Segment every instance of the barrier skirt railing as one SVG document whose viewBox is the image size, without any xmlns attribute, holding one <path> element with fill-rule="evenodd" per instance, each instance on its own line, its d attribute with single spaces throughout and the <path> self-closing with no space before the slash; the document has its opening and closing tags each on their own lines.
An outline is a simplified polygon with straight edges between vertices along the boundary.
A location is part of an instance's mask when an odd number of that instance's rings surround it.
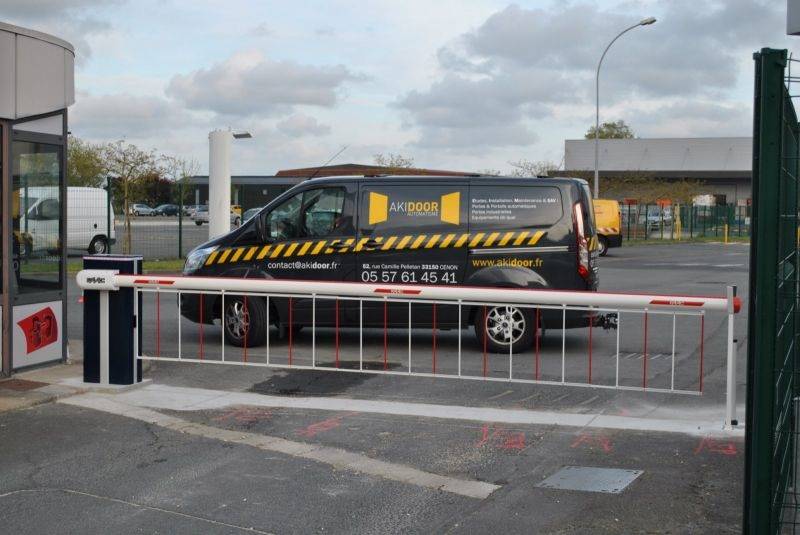
<svg viewBox="0 0 800 535">
<path fill-rule="evenodd" d="M 724 355 L 728 381 L 726 425 L 735 425 L 735 361 L 734 316 L 741 306 L 732 286 L 725 297 L 711 297 L 538 290 L 220 278 L 120 275 L 113 271 L 85 270 L 77 274 L 80 288 L 108 292 L 131 287 L 134 291 L 134 354 L 137 359 L 369 373 L 564 385 L 696 395 L 703 394 L 707 351 L 706 315 L 727 315 L 727 344 Z M 189 302 L 196 310 L 193 322 L 180 315 Z M 465 327 L 472 327 L 476 333 L 467 337 Z M 577 319 L 584 327 L 571 329 Z M 209 324 L 218 318 L 220 326 Z"/>
</svg>

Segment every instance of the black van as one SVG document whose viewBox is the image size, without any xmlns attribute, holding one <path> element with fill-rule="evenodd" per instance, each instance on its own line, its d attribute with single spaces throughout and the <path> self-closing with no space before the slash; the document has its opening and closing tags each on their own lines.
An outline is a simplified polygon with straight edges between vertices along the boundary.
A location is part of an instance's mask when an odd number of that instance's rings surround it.
<svg viewBox="0 0 800 535">
<path fill-rule="evenodd" d="M 590 191 L 584 179 L 564 178 L 449 177 L 384 176 L 378 177 L 330 177 L 308 180 L 285 192 L 236 230 L 197 247 L 187 257 L 183 275 L 383 283 L 583 290 L 597 290 L 598 281 L 596 262 L 598 250 Z M 476 310 L 462 311 L 461 326 L 453 307 L 440 307 L 436 321 L 437 329 L 474 327 L 477 339 L 491 351 L 521 351 L 532 344 L 535 335 L 534 318 L 530 311 L 507 307 L 489 307 L 487 312 Z M 225 299 L 225 318 L 222 322 L 226 340 L 233 345 L 257 346 L 265 343 L 267 324 L 266 300 L 247 299 L 231 296 Z M 293 299 L 290 313 L 288 299 L 270 299 L 269 321 L 284 333 L 311 323 L 311 300 Z M 220 296 L 184 294 L 181 301 L 181 313 L 191 321 L 209 323 L 223 316 Z M 385 319 L 383 303 L 363 302 L 363 326 L 408 327 L 407 304 L 390 305 Z M 359 325 L 358 304 L 345 301 L 336 314 L 338 325 Z M 413 325 L 431 326 L 432 305 L 414 305 Z M 562 312 L 541 312 L 542 327 L 562 328 Z M 318 327 L 333 321 L 333 315 L 321 313 L 335 302 L 319 301 L 315 307 Z M 567 327 L 586 327 L 590 320 L 587 314 L 574 312 L 567 315 Z"/>
</svg>

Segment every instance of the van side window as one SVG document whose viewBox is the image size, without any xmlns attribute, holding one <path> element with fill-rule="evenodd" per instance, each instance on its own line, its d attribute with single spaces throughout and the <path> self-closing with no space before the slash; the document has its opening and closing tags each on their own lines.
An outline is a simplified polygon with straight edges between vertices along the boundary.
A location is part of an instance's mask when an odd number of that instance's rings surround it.
<svg viewBox="0 0 800 535">
<path fill-rule="evenodd" d="M 471 186 L 470 191 L 470 227 L 477 229 L 515 229 L 551 226 L 559 221 L 563 214 L 561 193 L 557 187 L 545 186 Z"/>
<path fill-rule="evenodd" d="M 267 217 L 266 221 L 266 225 L 270 237 L 276 240 L 285 240 L 299 237 L 298 215 L 302 204 L 302 193 L 296 195 L 285 201 L 270 212 Z"/>
<path fill-rule="evenodd" d="M 279 241 L 307 237 L 322 237 L 342 234 L 345 230 L 344 205 L 346 191 L 342 188 L 320 188 L 298 193 L 275 208 L 267 215 L 266 224 L 270 237 Z"/>
<path fill-rule="evenodd" d="M 415 184 L 413 185 L 369 185 L 362 190 L 359 226 L 362 233 L 367 235 L 378 234 L 385 234 L 445 232 L 457 232 L 466 228 L 467 204 L 466 188 L 460 185 L 435 185 Z"/>
<path fill-rule="evenodd" d="M 343 215 L 345 192 L 343 188 L 327 188 L 311 190 L 304 193 L 302 217 L 303 223 L 304 235 L 308 237 L 323 237 L 338 234 L 343 225 Z"/>
</svg>

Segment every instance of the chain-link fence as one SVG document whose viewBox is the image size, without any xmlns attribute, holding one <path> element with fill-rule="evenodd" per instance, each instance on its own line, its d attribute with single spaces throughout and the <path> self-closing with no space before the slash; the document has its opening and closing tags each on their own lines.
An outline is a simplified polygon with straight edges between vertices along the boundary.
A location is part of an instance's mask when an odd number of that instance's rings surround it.
<svg viewBox="0 0 800 535">
<path fill-rule="evenodd" d="M 750 236 L 751 228 L 751 206 L 727 205 L 684 205 L 635 203 L 637 204 L 620 204 L 621 220 L 621 232 L 624 240 L 688 240 L 698 238 L 717 238 L 721 240 L 733 238 L 746 238 Z"/>
<path fill-rule="evenodd" d="M 799 364 L 800 318 L 797 305 L 800 298 L 800 242 L 798 238 L 800 202 L 799 172 L 800 144 L 800 129 L 791 91 L 798 79 L 791 76 L 792 59 L 787 60 L 787 50 L 764 49 L 755 55 L 756 74 L 755 78 L 753 168 L 753 241 L 751 249 L 750 300 L 748 335 L 748 353 L 744 520 L 744 533 L 797 533 L 800 529 L 800 476 L 797 469 L 798 451 L 798 404 L 800 400 Z"/>
</svg>

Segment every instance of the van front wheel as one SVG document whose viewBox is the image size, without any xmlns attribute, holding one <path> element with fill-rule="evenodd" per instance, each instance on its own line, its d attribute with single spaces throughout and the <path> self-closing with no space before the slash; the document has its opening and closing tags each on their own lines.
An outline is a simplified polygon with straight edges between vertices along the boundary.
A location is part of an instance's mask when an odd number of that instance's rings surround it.
<svg viewBox="0 0 800 535">
<path fill-rule="evenodd" d="M 535 313 L 531 310 L 523 309 L 511 306 L 490 306 L 478 308 L 475 315 L 474 324 L 475 333 L 479 343 L 488 351 L 494 353 L 508 353 L 510 344 L 512 352 L 517 353 L 525 350 L 531 347 L 535 335 L 533 317 L 527 317 Z"/>
<path fill-rule="evenodd" d="M 268 327 L 266 323 L 266 309 L 263 299 L 256 297 L 232 296 L 225 299 L 225 308 L 223 312 L 223 328 L 226 342 L 237 347 L 254 347 L 264 345 L 266 338 L 266 331 Z"/>
<path fill-rule="evenodd" d="M 95 236 L 90 243 L 88 250 L 90 254 L 102 254 L 107 253 L 108 249 L 108 240 L 103 236 Z"/>
</svg>

